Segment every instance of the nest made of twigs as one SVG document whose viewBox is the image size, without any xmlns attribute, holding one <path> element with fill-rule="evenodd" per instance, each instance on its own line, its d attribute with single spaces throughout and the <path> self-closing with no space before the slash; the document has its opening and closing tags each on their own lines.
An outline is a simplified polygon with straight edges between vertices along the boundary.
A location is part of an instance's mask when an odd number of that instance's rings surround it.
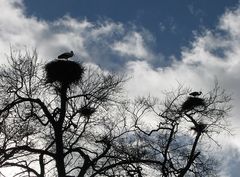
<svg viewBox="0 0 240 177">
<path fill-rule="evenodd" d="M 61 60 L 57 59 L 55 60 L 50 62 L 45 65 L 46 77 L 46 82 L 48 83 L 59 82 L 63 84 L 67 84 L 78 83 L 82 78 L 83 72 L 84 74 L 84 69 L 82 65 L 74 61 L 68 60 Z"/>
<path fill-rule="evenodd" d="M 87 106 L 85 106 L 81 108 L 80 111 L 81 115 L 86 116 L 87 117 L 92 115 L 96 110 L 95 108 Z"/>
<path fill-rule="evenodd" d="M 195 97 L 188 97 L 186 101 L 182 104 L 182 109 L 183 111 L 188 110 L 194 109 L 196 107 L 201 107 L 199 106 L 204 107 L 205 107 L 206 104 L 203 98 Z"/>
</svg>

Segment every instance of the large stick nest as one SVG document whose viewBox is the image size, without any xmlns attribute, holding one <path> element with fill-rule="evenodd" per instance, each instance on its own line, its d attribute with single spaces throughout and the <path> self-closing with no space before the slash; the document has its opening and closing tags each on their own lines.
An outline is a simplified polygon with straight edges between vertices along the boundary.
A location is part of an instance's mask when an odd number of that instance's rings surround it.
<svg viewBox="0 0 240 177">
<path fill-rule="evenodd" d="M 87 106 L 85 106 L 81 108 L 80 111 L 80 112 L 82 115 L 87 117 L 92 115 L 96 110 L 95 108 Z"/>
<path fill-rule="evenodd" d="M 82 65 L 74 61 L 68 60 L 57 60 L 57 59 L 55 60 L 50 62 L 45 65 L 46 77 L 46 79 L 47 83 L 60 82 L 60 83 L 69 85 L 73 83 L 78 83 L 82 78 L 83 72 L 84 74 L 84 69 Z"/>
<path fill-rule="evenodd" d="M 194 107 L 198 107 L 202 106 L 200 107 L 205 107 L 206 104 L 203 98 L 195 97 L 188 97 L 186 101 L 182 104 L 182 110 L 190 110 L 196 108 Z"/>
</svg>

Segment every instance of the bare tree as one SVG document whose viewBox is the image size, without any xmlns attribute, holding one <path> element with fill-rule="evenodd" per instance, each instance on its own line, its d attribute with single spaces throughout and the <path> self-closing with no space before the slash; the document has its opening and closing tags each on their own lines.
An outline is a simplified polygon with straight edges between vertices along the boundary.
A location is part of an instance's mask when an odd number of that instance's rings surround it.
<svg viewBox="0 0 240 177">
<path fill-rule="evenodd" d="M 167 93 L 166 101 L 161 104 L 156 99 L 148 98 L 140 98 L 133 104 L 128 103 L 122 94 L 125 77 L 121 75 L 112 74 L 89 65 L 83 65 L 70 60 L 54 60 L 46 64 L 39 64 L 36 53 L 31 54 L 27 53 L 23 55 L 11 53 L 8 65 L 2 66 L 0 70 L 0 157 L 0 168 L 13 167 L 20 169 L 15 176 L 35 176 L 39 177 L 50 176 L 57 176 L 61 177 L 72 176 L 82 177 L 87 176 L 117 176 L 142 177 L 153 171 L 159 172 L 160 176 L 201 176 L 211 176 L 214 172 L 213 160 L 204 154 L 202 139 L 208 138 L 212 139 L 213 134 L 227 126 L 224 122 L 226 114 L 230 108 L 228 104 L 230 98 L 217 87 L 210 92 L 200 97 L 187 97 L 189 91 L 180 89 L 176 92 Z M 147 126 L 146 121 L 152 123 Z"/>
<path fill-rule="evenodd" d="M 229 131 L 227 128 L 229 124 L 228 122 L 227 115 L 231 108 L 230 102 L 231 98 L 216 83 L 214 89 L 210 91 L 202 96 L 191 96 L 191 90 L 185 89 L 181 86 L 176 90 L 170 92 L 166 92 L 166 97 L 165 101 L 161 102 L 156 98 L 146 97 L 148 98 L 140 98 L 136 100 L 129 110 L 135 123 L 136 132 L 135 145 L 134 145 L 136 149 L 141 149 L 139 153 L 142 159 L 146 158 L 151 158 L 154 163 L 149 163 L 141 164 L 147 169 L 153 170 L 157 171 L 158 176 L 168 177 L 173 176 L 181 177 L 186 176 L 196 176 L 200 177 L 213 176 L 218 176 L 217 166 L 218 162 L 208 151 L 212 143 L 217 143 L 213 138 L 222 131 Z"/>
<path fill-rule="evenodd" d="M 114 74 L 104 72 L 99 69 L 88 66 L 83 67 L 82 65 L 70 60 L 54 60 L 46 65 L 38 64 L 36 52 L 31 56 L 28 52 L 24 55 L 12 53 L 9 59 L 9 64 L 2 67 L 0 73 L 0 84 L 1 104 L 0 113 L 1 117 L 0 144 L 0 167 L 19 167 L 21 170 L 16 176 L 23 174 L 30 176 L 55 176 L 64 177 L 68 175 L 81 176 L 95 176 L 109 173 L 113 174 L 117 172 L 106 172 L 123 164 L 129 163 L 124 157 L 120 157 L 118 153 L 113 148 L 113 142 L 132 130 L 126 124 L 125 117 L 120 115 L 119 107 L 123 102 L 120 96 L 124 77 Z"/>
</svg>

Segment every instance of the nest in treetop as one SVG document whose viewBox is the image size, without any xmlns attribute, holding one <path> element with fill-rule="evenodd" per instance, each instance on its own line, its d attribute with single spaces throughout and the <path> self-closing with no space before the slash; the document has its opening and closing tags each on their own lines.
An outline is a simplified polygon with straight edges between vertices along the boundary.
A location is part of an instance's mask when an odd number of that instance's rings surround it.
<svg viewBox="0 0 240 177">
<path fill-rule="evenodd" d="M 46 77 L 46 82 L 48 83 L 59 82 L 63 84 L 67 84 L 68 85 L 74 83 L 78 83 L 82 78 L 83 72 L 84 74 L 84 69 L 82 65 L 74 61 L 68 60 L 55 60 L 50 62 L 45 65 Z"/>
<path fill-rule="evenodd" d="M 206 104 L 203 98 L 195 97 L 188 97 L 186 101 L 182 104 L 182 109 L 183 111 L 188 110 L 194 109 L 196 107 L 201 107 L 199 106 L 204 107 L 205 107 Z"/>
<path fill-rule="evenodd" d="M 90 116 L 97 110 L 95 108 L 87 106 L 85 106 L 80 109 L 80 113 L 84 116 Z"/>
</svg>

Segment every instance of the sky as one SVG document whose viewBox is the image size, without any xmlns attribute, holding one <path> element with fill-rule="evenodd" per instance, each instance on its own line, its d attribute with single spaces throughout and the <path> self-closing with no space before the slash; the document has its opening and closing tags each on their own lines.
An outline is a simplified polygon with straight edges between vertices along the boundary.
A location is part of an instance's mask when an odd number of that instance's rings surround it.
<svg viewBox="0 0 240 177">
<path fill-rule="evenodd" d="M 43 0 L 39 1 L 29 0 L 0 0 L 0 64 L 6 63 L 6 55 L 9 55 L 10 47 L 16 50 L 37 49 L 39 58 L 45 61 L 50 61 L 63 52 L 73 50 L 75 54 L 74 60 L 96 64 L 106 71 L 123 72 L 132 77 L 125 87 L 129 97 L 152 94 L 150 95 L 161 97 L 163 90 L 175 88 L 180 83 L 195 90 L 201 90 L 203 93 L 212 88 L 216 79 L 222 87 L 232 94 L 234 107 L 229 116 L 232 123 L 235 135 L 225 139 L 221 151 L 224 158 L 221 177 L 237 177 L 240 172 L 240 146 L 238 129 L 240 129 L 240 96 L 239 92 L 240 88 L 240 2 L 236 0 L 169 0 L 165 1 L 153 0 L 149 1 L 139 0 L 67 0 Z"/>
</svg>

